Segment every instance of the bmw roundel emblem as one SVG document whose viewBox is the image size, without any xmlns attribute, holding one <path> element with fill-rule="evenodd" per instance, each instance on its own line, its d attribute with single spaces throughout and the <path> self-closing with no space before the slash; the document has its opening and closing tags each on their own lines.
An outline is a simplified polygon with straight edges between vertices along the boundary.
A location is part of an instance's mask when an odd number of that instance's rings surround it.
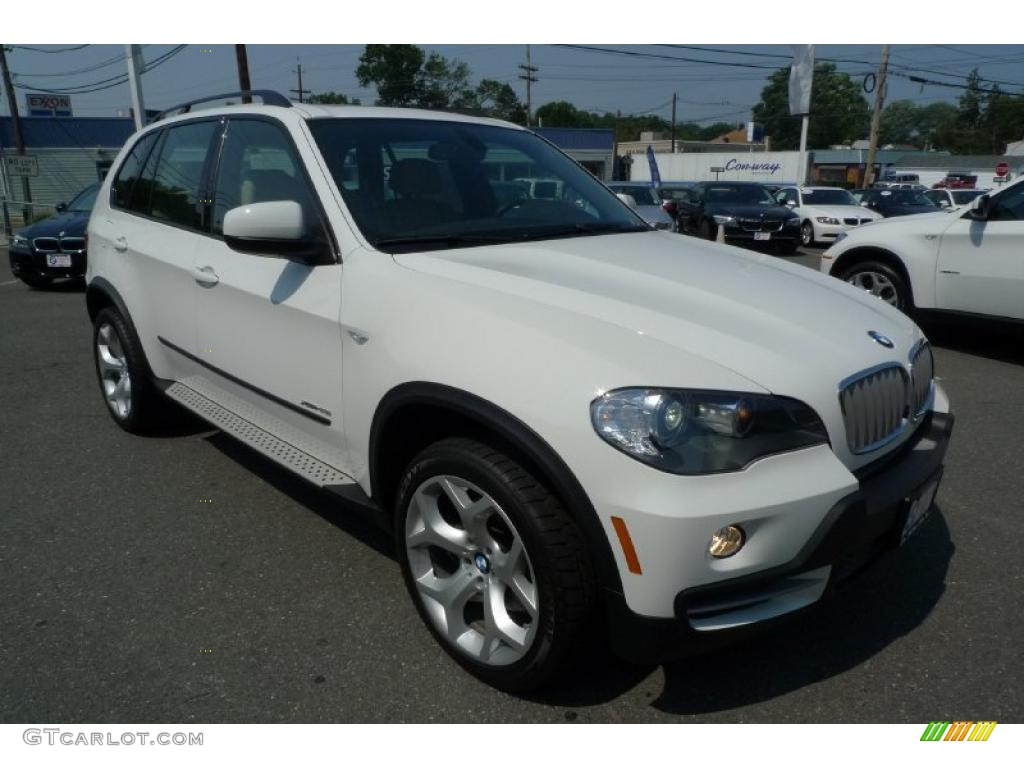
<svg viewBox="0 0 1024 768">
<path fill-rule="evenodd" d="M 886 336 L 874 330 L 869 330 L 867 333 L 874 341 L 886 348 L 891 349 L 894 347 L 894 342 Z"/>
<path fill-rule="evenodd" d="M 487 574 L 490 569 L 490 564 L 488 559 L 483 553 L 477 553 L 474 557 L 474 562 L 480 573 Z"/>
</svg>

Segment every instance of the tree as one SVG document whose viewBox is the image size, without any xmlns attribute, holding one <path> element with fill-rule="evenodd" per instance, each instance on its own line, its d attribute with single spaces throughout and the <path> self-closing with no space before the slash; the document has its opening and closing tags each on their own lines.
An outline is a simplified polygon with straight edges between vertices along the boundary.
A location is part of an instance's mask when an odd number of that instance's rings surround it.
<svg viewBox="0 0 1024 768">
<path fill-rule="evenodd" d="M 825 61 L 815 67 L 811 96 L 808 148 L 824 148 L 867 136 L 870 120 L 870 109 L 861 87 L 846 74 L 837 71 L 835 64 Z M 799 146 L 801 122 L 799 117 L 790 115 L 788 101 L 789 67 L 774 71 L 762 92 L 760 102 L 753 109 L 753 120 L 764 125 L 766 135 L 770 136 L 774 147 L 780 149 L 793 149 Z"/>
<path fill-rule="evenodd" d="M 920 147 L 919 115 L 920 109 L 911 100 L 897 100 L 886 105 L 882 112 L 879 130 L 879 144 L 913 144 Z"/>
<path fill-rule="evenodd" d="M 526 110 L 512 87 L 506 83 L 491 79 L 482 79 L 473 95 L 476 108 L 488 116 L 516 123 L 522 125 L 526 123 Z"/>
<path fill-rule="evenodd" d="M 361 87 L 375 86 L 378 94 L 377 104 L 385 106 L 417 106 L 420 100 L 422 81 L 422 70 L 425 60 L 425 52 L 417 46 L 406 44 L 390 45 L 368 44 L 360 57 L 355 74 Z"/>
<path fill-rule="evenodd" d="M 317 94 L 312 94 L 306 102 L 313 104 L 336 105 L 358 105 L 361 103 L 359 98 L 350 98 L 343 94 L 331 91 Z"/>
<path fill-rule="evenodd" d="M 594 127 L 598 118 L 592 113 L 579 109 L 569 102 L 565 101 L 557 101 L 548 103 L 538 108 L 535 113 L 538 123 L 546 127 Z"/>
<path fill-rule="evenodd" d="M 436 53 L 430 53 L 417 77 L 417 87 L 416 105 L 423 108 L 438 109 L 457 108 L 464 105 L 467 100 L 472 102 L 472 97 L 468 97 L 470 70 L 465 63 L 458 60 L 449 60 Z"/>
</svg>

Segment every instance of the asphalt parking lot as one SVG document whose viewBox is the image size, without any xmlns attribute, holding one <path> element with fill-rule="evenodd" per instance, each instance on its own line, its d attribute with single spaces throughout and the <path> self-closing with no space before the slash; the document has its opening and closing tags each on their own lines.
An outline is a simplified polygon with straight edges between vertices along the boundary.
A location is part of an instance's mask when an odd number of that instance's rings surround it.
<svg viewBox="0 0 1024 768">
<path fill-rule="evenodd" d="M 459 670 L 433 642 L 406 596 L 387 538 L 303 483 L 209 429 L 192 425 L 161 437 L 137 438 L 120 431 L 108 416 L 96 386 L 82 287 L 72 283 L 32 292 L 4 272 L 0 289 L 0 722 L 314 722 L 318 721 L 565 722 L 922 722 L 959 719 L 1024 720 L 1023 610 L 1024 574 L 1024 455 L 1018 415 L 1024 411 L 1024 344 L 1021 337 L 955 328 L 935 328 L 937 369 L 958 416 L 937 509 L 903 550 L 887 556 L 834 600 L 761 640 L 662 667 L 636 668 L 600 658 L 583 669 L 576 683 L 524 699 L 495 692 Z M 814 255 L 794 259 L 811 266 Z"/>
</svg>

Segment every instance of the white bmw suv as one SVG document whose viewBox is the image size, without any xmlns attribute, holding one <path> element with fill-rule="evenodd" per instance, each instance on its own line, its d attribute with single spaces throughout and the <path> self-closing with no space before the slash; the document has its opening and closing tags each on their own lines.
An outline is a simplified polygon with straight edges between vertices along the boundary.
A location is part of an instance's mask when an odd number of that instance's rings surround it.
<svg viewBox="0 0 1024 768">
<path fill-rule="evenodd" d="M 1024 182 L 1018 181 L 996 192 L 981 194 L 965 205 L 941 209 L 936 212 L 889 218 L 842 235 L 822 256 L 819 269 L 863 289 L 909 314 L 920 313 L 984 317 L 1019 324 L 1024 317 Z"/>
<path fill-rule="evenodd" d="M 632 660 L 662 660 L 808 607 L 872 555 L 902 543 L 932 507 L 953 422 L 947 398 L 933 379 L 930 345 L 910 318 L 847 284 L 764 255 L 653 230 L 584 169 L 532 132 L 504 122 L 414 110 L 296 105 L 273 93 L 260 93 L 265 103 L 201 110 L 185 105 L 131 137 L 104 183 L 89 225 L 88 305 L 100 391 L 114 420 L 129 432 L 144 432 L 168 417 L 171 400 L 329 493 L 370 507 L 390 530 L 409 593 L 428 629 L 459 664 L 493 685 L 512 690 L 540 685 L 606 634 L 613 649 Z M 558 179 L 557 197 L 500 196 L 504 179 Z"/>
</svg>

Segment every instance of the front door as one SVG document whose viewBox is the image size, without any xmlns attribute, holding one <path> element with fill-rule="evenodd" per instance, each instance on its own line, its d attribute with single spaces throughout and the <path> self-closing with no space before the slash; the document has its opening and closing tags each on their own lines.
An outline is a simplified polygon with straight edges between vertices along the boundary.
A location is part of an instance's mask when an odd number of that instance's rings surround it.
<svg viewBox="0 0 1024 768">
<path fill-rule="evenodd" d="M 1024 184 L 1018 184 L 992 196 L 989 219 L 981 222 L 961 214 L 942 236 L 936 278 L 937 308 L 1024 320 L 1024 248 L 1020 247 L 1024 239 Z"/>
<path fill-rule="evenodd" d="M 325 223 L 296 149 L 284 128 L 273 120 L 236 117 L 227 122 L 214 187 L 211 237 L 197 248 L 194 265 L 196 280 L 197 353 L 201 366 L 197 388 L 226 407 L 330 465 L 345 468 L 341 431 L 342 405 L 342 346 L 340 323 L 342 265 L 309 266 L 286 259 L 232 250 L 221 237 L 225 215 L 230 209 L 252 203 L 291 199 L 302 205 L 309 236 L 328 240 Z"/>
</svg>

